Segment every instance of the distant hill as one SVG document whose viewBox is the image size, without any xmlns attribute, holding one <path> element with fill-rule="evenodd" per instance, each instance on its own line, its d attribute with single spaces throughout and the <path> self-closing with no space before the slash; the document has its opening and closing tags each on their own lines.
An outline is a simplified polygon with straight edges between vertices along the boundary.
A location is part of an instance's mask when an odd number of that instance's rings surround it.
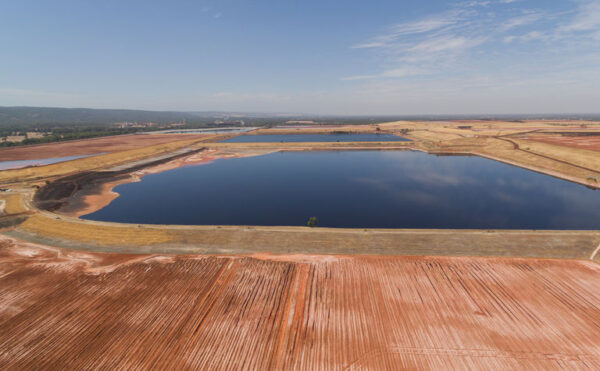
<svg viewBox="0 0 600 371">
<path fill-rule="evenodd" d="M 84 126 L 101 126 L 121 122 L 135 122 L 139 123 L 152 122 L 158 124 L 179 123 L 184 121 L 187 127 L 201 127 L 217 124 L 236 124 L 243 120 L 246 125 L 259 126 L 284 122 L 289 119 L 305 119 L 306 115 L 289 113 L 253 113 L 214 111 L 198 112 L 166 111 L 133 110 L 127 109 L 101 109 L 79 108 L 35 107 L 24 106 L 0 107 L 0 130 L 21 130 L 31 128 L 46 128 Z"/>
<path fill-rule="evenodd" d="M 499 119 L 512 120 L 542 118 L 555 118 L 590 119 L 595 120 L 600 119 L 600 115 L 579 114 L 551 115 L 403 115 L 369 116 L 314 115 L 287 113 L 252 113 L 215 111 L 201 112 L 159 111 L 119 109 L 60 108 L 50 107 L 37 107 L 17 106 L 15 107 L 0 107 L 0 129 L 17 128 L 58 126 L 78 124 L 83 125 L 103 125 L 121 122 L 151 122 L 162 124 L 185 121 L 189 125 L 196 125 L 211 124 L 216 120 L 225 122 L 243 119 L 247 124 L 256 125 L 283 123 L 288 120 L 314 120 L 324 124 L 380 122 L 399 120 L 409 120 L 474 119 Z"/>
<path fill-rule="evenodd" d="M 200 113 L 194 113 L 163 111 L 155 111 L 112 109 L 65 108 L 35 107 L 0 107 L 0 126 L 21 126 L 55 124 L 107 124 L 126 121 L 137 122 L 149 122 L 164 123 L 204 119 L 211 118 L 211 115 L 203 115 Z"/>
</svg>

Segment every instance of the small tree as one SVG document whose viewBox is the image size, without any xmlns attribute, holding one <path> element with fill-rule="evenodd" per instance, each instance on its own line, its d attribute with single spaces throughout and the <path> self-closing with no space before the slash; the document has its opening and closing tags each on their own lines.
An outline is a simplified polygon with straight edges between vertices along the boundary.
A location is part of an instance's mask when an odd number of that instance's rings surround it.
<svg viewBox="0 0 600 371">
<path fill-rule="evenodd" d="M 318 221 L 317 217 L 310 217 L 307 223 L 308 226 L 310 227 L 314 227 L 316 226 Z"/>
</svg>

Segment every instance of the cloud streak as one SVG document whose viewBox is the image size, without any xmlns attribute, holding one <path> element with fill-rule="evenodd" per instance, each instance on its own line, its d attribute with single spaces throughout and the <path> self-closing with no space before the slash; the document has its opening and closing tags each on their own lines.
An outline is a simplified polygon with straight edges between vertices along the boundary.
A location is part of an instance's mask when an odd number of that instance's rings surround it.
<svg viewBox="0 0 600 371">
<path fill-rule="evenodd" d="M 391 26 L 385 34 L 381 34 L 366 42 L 357 44 L 351 47 L 356 49 L 365 48 L 392 47 L 404 37 L 406 36 L 424 34 L 444 30 L 458 23 L 466 17 L 466 11 L 457 9 L 455 10 L 432 16 L 421 20 L 401 23 Z"/>
<path fill-rule="evenodd" d="M 579 2 L 572 11 L 554 14 L 547 10 L 519 8 L 515 6 L 516 0 L 498 0 L 494 1 L 472 1 L 455 3 L 450 10 L 389 26 L 385 32 L 364 42 L 353 45 L 353 49 L 375 50 L 379 65 L 373 68 L 376 72 L 363 73 L 341 78 L 345 81 L 380 79 L 400 79 L 422 75 L 437 75 L 447 73 L 459 74 L 475 71 L 481 72 L 494 63 L 494 59 L 515 55 L 514 63 L 528 63 L 551 50 L 558 50 L 564 47 L 572 49 L 581 44 L 600 40 L 600 2 L 594 1 Z M 517 45 L 531 45 L 530 50 L 518 50 Z M 389 71 L 401 71 L 396 74 Z"/>
<path fill-rule="evenodd" d="M 516 28 L 532 24 L 543 18 L 543 14 L 538 12 L 532 11 L 534 12 L 528 12 L 529 14 L 514 17 L 503 22 L 500 26 L 500 31 L 507 31 Z"/>
<path fill-rule="evenodd" d="M 591 1 L 584 3 L 580 6 L 574 19 L 569 23 L 561 27 L 561 31 L 572 32 L 581 32 L 592 31 L 592 36 L 597 34 L 600 30 L 600 2 L 596 1 Z"/>
</svg>

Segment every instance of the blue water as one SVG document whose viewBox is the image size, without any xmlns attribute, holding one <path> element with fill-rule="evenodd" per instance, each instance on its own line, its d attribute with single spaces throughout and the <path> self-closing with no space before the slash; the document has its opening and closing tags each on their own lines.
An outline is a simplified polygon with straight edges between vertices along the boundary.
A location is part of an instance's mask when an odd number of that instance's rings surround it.
<svg viewBox="0 0 600 371">
<path fill-rule="evenodd" d="M 319 227 L 414 228 L 583 229 L 600 229 L 600 193 L 580 185 L 479 157 L 440 157 L 419 152 L 399 151 L 324 151 L 320 152 L 283 152 L 247 158 L 218 160 L 204 165 L 185 167 L 143 177 L 142 181 L 118 186 L 115 190 L 122 195 L 106 207 L 84 218 L 95 220 L 137 223 L 205 225 L 278 225 L 303 226 L 311 216 L 317 216 Z"/>
<path fill-rule="evenodd" d="M 84 155 L 63 157 L 55 158 L 50 158 L 29 160 L 7 161 L 0 161 L 0 170 L 14 169 L 21 168 L 29 166 L 40 166 L 45 165 L 67 161 L 91 156 L 100 155 L 98 154 Z"/>
<path fill-rule="evenodd" d="M 272 135 L 243 135 L 223 140 L 221 142 L 241 143 L 258 142 L 362 142 L 405 141 L 409 141 L 408 139 L 391 134 L 300 134 L 280 135 L 274 134 Z"/>
</svg>

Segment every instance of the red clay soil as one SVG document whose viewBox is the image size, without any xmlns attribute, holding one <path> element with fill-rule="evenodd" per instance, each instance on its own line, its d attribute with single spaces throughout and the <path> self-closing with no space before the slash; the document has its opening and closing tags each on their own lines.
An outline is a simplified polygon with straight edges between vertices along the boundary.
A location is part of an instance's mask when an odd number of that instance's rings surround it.
<svg viewBox="0 0 600 371">
<path fill-rule="evenodd" d="M 523 137 L 523 139 L 533 140 L 550 144 L 559 145 L 569 147 L 585 149 L 589 150 L 600 151 L 600 135 L 594 136 L 564 136 L 557 134 L 559 135 L 528 135 Z"/>
<path fill-rule="evenodd" d="M 133 149 L 176 141 L 208 137 L 211 135 L 191 134 L 139 134 L 137 135 L 123 135 L 62 142 L 45 144 L 4 148 L 0 149 L 0 161 L 8 161 L 29 160 L 94 154 L 101 153 L 108 153 Z"/>
<path fill-rule="evenodd" d="M 600 268 L 594 262 L 495 258 L 332 256 L 264 256 L 244 257 L 117 255 L 77 252 L 38 246 L 3 238 L 0 242 L 0 369 L 112 369 L 116 368 L 205 369 L 331 369 L 352 368 L 387 369 L 600 369 Z"/>
</svg>

